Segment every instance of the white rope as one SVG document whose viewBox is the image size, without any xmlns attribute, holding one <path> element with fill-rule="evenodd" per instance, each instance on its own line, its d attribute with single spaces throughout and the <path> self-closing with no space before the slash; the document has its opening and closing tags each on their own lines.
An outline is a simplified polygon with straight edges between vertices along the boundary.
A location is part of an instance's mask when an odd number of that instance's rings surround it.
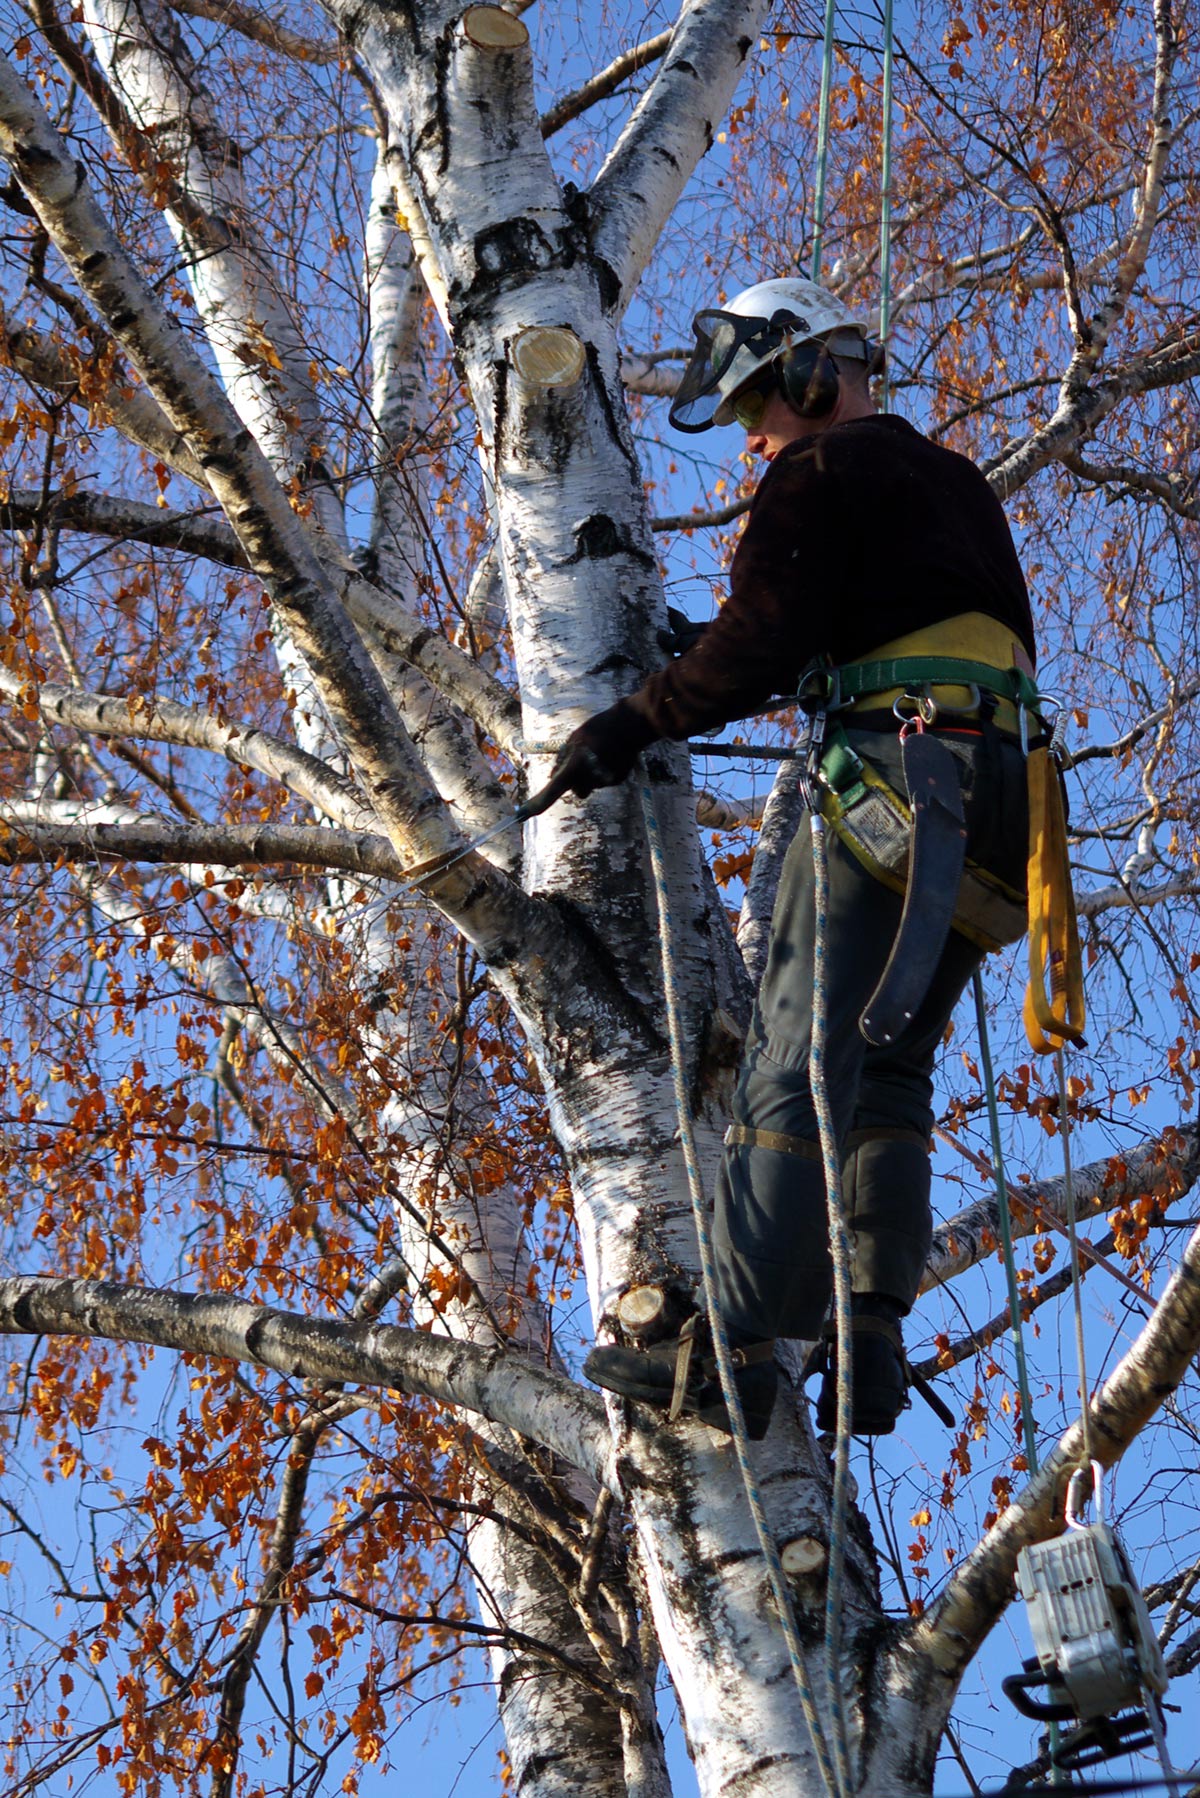
<svg viewBox="0 0 1200 1798">
<path fill-rule="evenodd" d="M 716 1302 L 716 1273 L 707 1210 L 685 1073 L 686 1049 L 675 969 L 672 916 L 664 850 L 652 787 L 644 778 L 641 791 L 658 910 L 664 994 L 669 1033 L 676 1108 L 700 1256 L 704 1306 L 712 1337 L 721 1389 L 729 1417 L 734 1447 L 760 1550 L 763 1555 L 802 1708 L 824 1785 L 831 1798 L 850 1798 L 850 1788 L 841 1785 L 832 1762 L 817 1710 L 786 1580 L 775 1541 L 769 1529 L 751 1462 L 742 1408 L 724 1322 Z"/>
<path fill-rule="evenodd" d="M 826 1077 L 827 1023 L 826 943 L 829 881 L 824 818 L 815 810 L 810 813 L 814 878 L 814 925 L 813 994 L 809 1078 L 818 1123 L 825 1183 L 830 1250 L 833 1267 L 837 1362 L 837 1408 L 830 1546 L 825 1618 L 825 1667 L 828 1701 L 834 1725 L 834 1750 L 843 1791 L 852 1792 L 848 1738 L 841 1683 L 842 1601 L 846 1525 L 849 1503 L 849 1451 L 852 1421 L 853 1385 L 850 1311 L 852 1254 L 842 1195 L 840 1153 L 836 1139 Z"/>
</svg>

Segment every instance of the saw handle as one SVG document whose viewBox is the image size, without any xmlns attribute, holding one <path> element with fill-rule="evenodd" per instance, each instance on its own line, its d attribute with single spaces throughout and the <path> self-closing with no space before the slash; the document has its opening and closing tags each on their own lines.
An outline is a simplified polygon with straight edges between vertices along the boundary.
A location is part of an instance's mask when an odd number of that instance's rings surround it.
<svg viewBox="0 0 1200 1798">
<path fill-rule="evenodd" d="M 516 822 L 523 823 L 544 813 L 571 789 L 571 776 L 565 768 L 555 772 L 544 787 L 521 804 L 516 807 L 514 817 Z"/>
<path fill-rule="evenodd" d="M 1020 1713 L 1031 1720 L 1050 1722 L 1075 1720 L 1076 1712 L 1070 1704 L 1059 1702 L 1042 1703 L 1030 1696 L 1029 1687 L 1049 1687 L 1050 1680 L 1037 1661 L 1025 1662 L 1025 1669 L 1022 1673 L 1009 1675 L 1002 1680 L 1003 1691 Z"/>
</svg>

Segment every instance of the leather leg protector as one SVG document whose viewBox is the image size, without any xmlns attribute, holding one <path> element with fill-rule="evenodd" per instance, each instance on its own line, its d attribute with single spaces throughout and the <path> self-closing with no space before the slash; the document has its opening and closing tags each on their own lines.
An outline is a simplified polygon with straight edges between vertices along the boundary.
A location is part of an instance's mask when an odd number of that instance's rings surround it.
<svg viewBox="0 0 1200 1798">
<path fill-rule="evenodd" d="M 914 1303 L 930 1249 L 932 1237 L 929 1143 L 924 1136 L 905 1129 L 873 1128 L 851 1132 L 846 1141 L 843 1164 L 843 1197 L 854 1250 L 852 1285 L 855 1293 L 876 1293 L 892 1298 L 905 1314 Z"/>
<path fill-rule="evenodd" d="M 731 1127 L 717 1187 L 713 1233 L 720 1311 L 728 1322 L 751 1338 L 817 1338 L 833 1291 L 824 1180 L 819 1147 L 815 1142 L 737 1125 Z"/>
</svg>

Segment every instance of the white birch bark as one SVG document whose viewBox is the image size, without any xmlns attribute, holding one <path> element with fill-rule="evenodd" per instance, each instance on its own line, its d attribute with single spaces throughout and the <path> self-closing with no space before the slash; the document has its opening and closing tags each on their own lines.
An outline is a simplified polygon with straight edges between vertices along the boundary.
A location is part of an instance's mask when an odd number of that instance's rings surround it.
<svg viewBox="0 0 1200 1798">
<path fill-rule="evenodd" d="M 298 326 L 278 272 L 259 235 L 242 176 L 242 152 L 224 128 L 171 10 L 156 0 L 84 0 L 83 17 L 88 36 L 110 84 L 139 128 L 152 136 L 159 154 L 170 163 L 185 195 L 206 217 L 226 246 L 196 242 L 186 220 L 170 208 L 166 216 L 183 255 L 206 333 L 227 393 L 266 456 L 285 478 L 294 474 L 307 479 L 323 526 L 340 540 L 345 537 L 340 505 L 321 468 L 325 428 L 308 369 L 313 353 Z"/>
</svg>

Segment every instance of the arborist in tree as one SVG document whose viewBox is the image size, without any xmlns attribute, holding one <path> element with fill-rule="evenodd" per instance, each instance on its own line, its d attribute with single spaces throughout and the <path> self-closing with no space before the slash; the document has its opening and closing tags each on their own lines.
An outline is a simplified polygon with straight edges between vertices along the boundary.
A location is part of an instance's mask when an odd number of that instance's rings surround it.
<svg viewBox="0 0 1200 1798">
<path fill-rule="evenodd" d="M 555 771 L 580 798 L 625 779 L 648 744 L 703 733 L 791 692 L 808 714 L 806 798 L 825 813 L 829 834 L 827 1073 L 853 1249 L 853 1431 L 887 1434 L 908 1399 L 900 1321 L 913 1305 L 931 1244 L 930 1176 L 932 1069 L 954 1005 L 987 950 L 1024 934 L 1028 809 L 1024 760 L 1035 707 L 1032 622 L 1025 583 L 1001 505 L 975 465 L 874 406 L 869 381 L 883 359 L 865 324 L 814 282 L 792 278 L 764 281 L 695 319 L 696 343 L 670 416 L 688 432 L 736 422 L 766 466 L 732 564 L 729 599 L 682 655 L 571 734 Z M 776 1394 L 775 1338 L 820 1340 L 833 1291 L 824 1182 L 809 1070 L 814 970 L 814 870 L 807 825 L 792 842 L 781 877 L 766 969 L 744 1053 L 714 1206 L 719 1305 L 730 1337 L 749 1434 L 765 1434 Z M 680 1337 L 648 1346 L 595 1348 L 585 1372 L 610 1391 L 728 1426 L 704 1320 L 693 1318 Z M 816 1421 L 831 1430 L 836 1417 L 836 1372 L 827 1349 Z"/>
</svg>

